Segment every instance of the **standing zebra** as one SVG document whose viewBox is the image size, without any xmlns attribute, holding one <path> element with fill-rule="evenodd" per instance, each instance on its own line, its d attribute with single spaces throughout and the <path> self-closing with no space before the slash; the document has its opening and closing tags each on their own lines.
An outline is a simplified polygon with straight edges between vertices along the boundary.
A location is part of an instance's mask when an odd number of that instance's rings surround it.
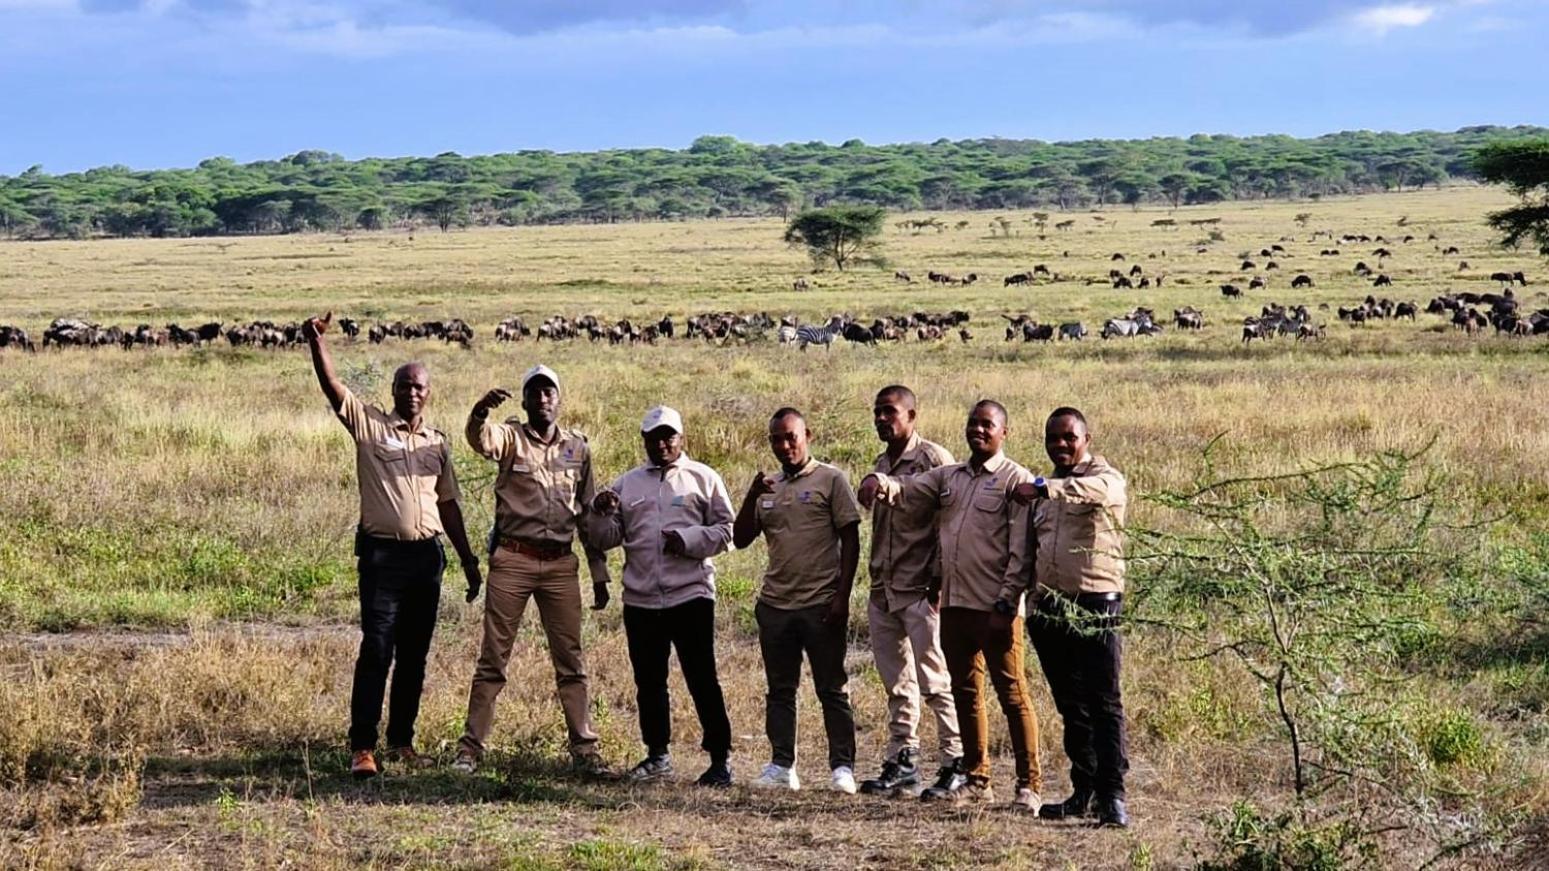
<svg viewBox="0 0 1549 871">
<path fill-rule="evenodd" d="M 808 344 L 818 344 L 824 346 L 826 351 L 831 346 L 836 336 L 843 332 L 844 320 L 838 315 L 832 317 L 826 326 L 803 325 L 797 328 L 795 338 L 799 348 L 804 352 Z"/>
</svg>

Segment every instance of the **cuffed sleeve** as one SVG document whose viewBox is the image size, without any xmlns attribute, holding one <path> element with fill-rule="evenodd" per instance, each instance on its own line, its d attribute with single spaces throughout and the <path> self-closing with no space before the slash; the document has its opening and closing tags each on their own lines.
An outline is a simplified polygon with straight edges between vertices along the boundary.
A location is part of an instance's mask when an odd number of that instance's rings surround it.
<svg viewBox="0 0 1549 871">
<path fill-rule="evenodd" d="M 685 555 L 694 559 L 709 559 L 728 550 L 731 544 L 734 515 L 729 496 L 723 481 L 716 475 L 711 484 L 711 491 L 704 507 L 704 525 L 683 527 L 675 529 L 683 538 Z"/>
</svg>

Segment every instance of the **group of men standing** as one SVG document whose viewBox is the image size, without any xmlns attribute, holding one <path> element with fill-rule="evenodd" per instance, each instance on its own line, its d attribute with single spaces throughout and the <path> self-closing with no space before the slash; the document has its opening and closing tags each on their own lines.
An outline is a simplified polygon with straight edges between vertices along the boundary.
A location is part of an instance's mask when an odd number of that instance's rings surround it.
<svg viewBox="0 0 1549 871">
<path fill-rule="evenodd" d="M 648 411 L 640 427 L 645 461 L 599 492 L 586 437 L 559 427 L 560 378 L 545 366 L 535 366 L 521 379 L 522 418 L 492 423 L 489 413 L 512 397 L 493 389 L 475 404 L 464 430 L 469 445 L 498 466 L 487 583 L 465 533 L 447 438 L 422 422 L 430 381 L 423 366 L 410 363 L 394 373 L 392 413 L 363 404 L 338 381 L 323 338 L 328 318 L 308 320 L 305 330 L 323 391 L 355 439 L 361 496 L 358 555 L 363 635 L 352 694 L 352 771 L 359 777 L 377 774 L 377 727 L 389 665 L 394 664 L 385 759 L 412 766 L 433 764 L 413 749 L 413 729 L 445 562 L 442 532 L 458 552 L 472 602 L 487 585 L 482 644 L 454 769 L 472 773 L 483 757 L 526 601 L 535 599 L 549 647 L 575 769 L 602 774 L 580 639 L 582 608 L 576 538 L 591 565 L 594 610 L 610 601 L 605 550 L 624 548 L 623 615 L 646 757 L 623 776 L 646 782 L 672 775 L 669 656 L 676 649 L 710 760 L 697 784 L 731 785 L 732 734 L 715 657 L 715 555 L 764 537 L 769 558 L 754 610 L 767 683 L 765 728 L 771 755 L 752 787 L 798 789 L 796 695 L 805 658 L 822 711 L 832 788 L 845 793 L 917 794 L 925 801 L 992 802 L 985 672 L 1010 730 L 1016 779 L 1011 806 L 1048 818 L 1089 818 L 1106 825 L 1128 825 L 1124 788 L 1128 752 L 1119 683 L 1126 480 L 1091 449 L 1086 420 L 1075 408 L 1056 409 L 1044 428 L 1051 475 L 1036 475 L 1004 455 L 1008 413 L 992 399 L 976 403 L 966 421 L 967 462 L 917 435 L 916 396 L 900 384 L 879 391 L 872 414 L 884 450 L 855 490 L 842 470 L 811 457 L 812 430 L 799 410 L 781 407 L 769 420 L 768 441 L 780 472 L 756 475 L 736 513 L 721 476 L 686 455 L 682 415 L 662 405 Z M 879 776 L 856 784 L 856 730 L 844 661 L 862 509 L 872 512 L 868 625 L 873 655 L 888 696 L 888 739 Z M 1043 803 L 1037 720 L 1025 685 L 1023 631 L 1030 636 L 1063 723 L 1074 792 L 1062 802 Z M 938 773 L 927 786 L 920 755 L 922 708 L 931 711 L 938 743 Z"/>
</svg>

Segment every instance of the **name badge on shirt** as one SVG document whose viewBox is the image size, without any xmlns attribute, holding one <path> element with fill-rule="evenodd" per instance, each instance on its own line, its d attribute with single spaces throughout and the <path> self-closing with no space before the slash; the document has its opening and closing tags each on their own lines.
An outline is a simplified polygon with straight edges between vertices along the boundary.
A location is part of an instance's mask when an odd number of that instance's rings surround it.
<svg viewBox="0 0 1549 871">
<path fill-rule="evenodd" d="M 760 507 L 764 509 L 772 509 L 774 506 L 774 500 L 770 499 L 761 500 Z"/>
<path fill-rule="evenodd" d="M 396 449 L 401 449 L 405 448 L 405 443 L 397 438 L 395 437 L 389 436 L 384 439 L 383 444 L 388 447 Z"/>
<path fill-rule="evenodd" d="M 529 465 L 517 463 L 512 465 L 512 471 L 520 473 L 530 473 Z"/>
</svg>

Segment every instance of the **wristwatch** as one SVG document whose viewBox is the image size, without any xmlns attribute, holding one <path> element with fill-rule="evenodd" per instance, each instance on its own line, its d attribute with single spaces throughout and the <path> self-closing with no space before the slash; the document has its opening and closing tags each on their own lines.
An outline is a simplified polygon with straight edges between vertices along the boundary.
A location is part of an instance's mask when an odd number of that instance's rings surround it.
<svg viewBox="0 0 1549 871">
<path fill-rule="evenodd" d="M 1032 482 L 1035 488 L 1042 490 L 1046 489 L 1047 483 L 1046 479 L 1043 476 L 1039 475 L 1034 478 L 1033 482 Z"/>
</svg>

